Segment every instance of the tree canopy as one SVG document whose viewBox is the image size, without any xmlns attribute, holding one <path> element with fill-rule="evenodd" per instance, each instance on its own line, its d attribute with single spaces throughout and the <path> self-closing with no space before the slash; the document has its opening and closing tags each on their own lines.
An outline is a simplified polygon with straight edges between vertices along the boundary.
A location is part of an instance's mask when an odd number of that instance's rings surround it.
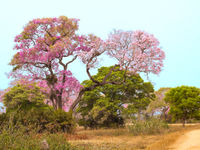
<svg viewBox="0 0 200 150">
<path fill-rule="evenodd" d="M 150 102 L 154 98 L 154 94 L 153 85 L 149 82 L 144 82 L 142 78 L 137 74 L 132 74 L 131 72 L 127 72 L 125 84 L 121 84 L 117 85 L 108 84 L 101 86 L 97 87 L 90 91 L 85 92 L 78 106 L 77 110 L 80 114 L 82 118 L 82 124 L 90 127 L 101 126 L 123 125 L 125 116 L 129 115 L 129 116 L 146 109 Z M 117 82 L 123 80 L 125 71 L 118 71 L 111 72 L 111 74 L 107 81 L 112 82 Z M 97 81 L 100 82 L 109 71 L 112 66 L 110 67 L 102 67 L 99 69 L 97 74 L 92 77 Z M 81 84 L 86 88 L 91 86 L 95 84 L 90 80 L 86 80 Z"/>
<path fill-rule="evenodd" d="M 170 104 L 170 114 L 172 114 L 173 118 L 176 119 L 181 119 L 183 123 L 183 127 L 184 125 L 186 120 L 189 119 L 194 118 L 200 115 L 200 89 L 199 89 L 195 87 L 185 86 L 181 86 L 179 87 L 173 88 L 167 93 L 166 94 L 165 101 Z"/>
<path fill-rule="evenodd" d="M 62 108 L 67 103 L 71 103 L 69 98 L 73 95 L 78 95 L 76 99 L 71 106 L 72 110 L 79 102 L 84 92 L 92 90 L 96 87 L 108 84 L 119 84 L 119 83 L 107 81 L 113 71 L 117 69 L 122 70 L 129 71 L 135 74 L 142 72 L 149 73 L 159 74 L 163 66 L 163 59 L 166 57 L 159 45 L 159 41 L 152 35 L 144 31 L 128 31 L 116 30 L 108 36 L 108 39 L 103 40 L 96 36 L 91 34 L 89 35 L 80 35 L 77 33 L 78 29 L 78 19 L 70 18 L 63 16 L 56 18 L 49 18 L 35 19 L 26 24 L 21 34 L 17 35 L 15 39 L 16 44 L 15 47 L 17 51 L 10 63 L 13 67 L 13 71 L 10 75 L 17 79 L 26 79 L 31 82 L 32 81 L 37 82 L 39 86 L 44 88 L 51 102 L 55 109 Z M 103 78 L 100 82 L 94 79 L 90 73 L 90 69 L 96 67 L 96 63 L 100 63 L 99 58 L 102 54 L 106 54 L 117 60 L 117 62 Z M 85 65 L 88 76 L 94 84 L 90 87 L 85 88 L 81 86 L 77 79 L 72 74 L 68 67 L 72 63 L 77 59 L 80 59 Z M 125 77 L 121 82 L 122 85 L 125 81 Z"/>
<path fill-rule="evenodd" d="M 17 84 L 16 86 L 12 87 L 9 91 L 4 94 L 2 100 L 3 98 L 3 103 L 5 106 L 6 107 L 6 111 L 15 110 L 29 109 L 33 107 L 41 107 L 46 105 L 44 103 L 45 97 L 42 93 L 39 87 L 35 84 L 23 85 Z"/>
</svg>

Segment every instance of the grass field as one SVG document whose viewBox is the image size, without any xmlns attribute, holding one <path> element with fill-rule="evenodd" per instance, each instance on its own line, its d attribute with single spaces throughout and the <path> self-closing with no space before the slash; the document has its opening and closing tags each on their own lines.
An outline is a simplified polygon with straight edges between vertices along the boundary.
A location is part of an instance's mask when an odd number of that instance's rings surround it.
<svg viewBox="0 0 200 150">
<path fill-rule="evenodd" d="M 106 129 L 90 130 L 86 130 L 80 129 L 73 135 L 69 135 L 67 136 L 67 140 L 74 146 L 81 149 L 92 150 L 140 150 L 144 149 L 153 150 L 166 150 L 168 146 L 174 142 L 178 137 L 179 136 L 185 132 L 191 130 L 195 128 L 200 128 L 200 126 L 198 125 L 192 126 L 188 126 L 184 128 L 180 125 L 170 125 L 170 128 L 166 131 L 162 133 L 155 135 L 145 135 L 135 136 L 130 133 L 126 128 L 114 129 Z"/>
<path fill-rule="evenodd" d="M 200 125 L 191 125 L 184 128 L 180 125 L 170 125 L 169 128 L 165 129 L 161 132 L 157 133 L 153 135 L 149 134 L 150 135 L 141 135 L 133 136 L 133 132 L 129 132 L 128 128 L 108 129 L 89 130 L 85 130 L 82 128 L 77 128 L 76 132 L 72 134 L 62 133 L 56 133 L 52 134 L 48 133 L 39 133 L 31 132 L 23 135 L 24 128 L 17 130 L 3 130 L 3 131 L 0 137 L 0 142 L 1 142 L 0 146 L 2 150 L 10 150 L 15 149 L 24 150 L 28 149 L 33 150 L 44 150 L 40 148 L 45 144 L 42 144 L 45 139 L 50 150 L 145 150 L 143 149 L 150 150 L 167 150 L 169 146 L 173 144 L 178 138 L 186 132 L 196 129 L 200 129 Z"/>
</svg>

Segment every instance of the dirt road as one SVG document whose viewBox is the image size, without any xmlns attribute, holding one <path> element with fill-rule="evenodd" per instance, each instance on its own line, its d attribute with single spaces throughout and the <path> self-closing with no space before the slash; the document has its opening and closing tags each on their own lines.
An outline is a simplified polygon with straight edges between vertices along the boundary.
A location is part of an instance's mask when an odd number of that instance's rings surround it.
<svg viewBox="0 0 200 150">
<path fill-rule="evenodd" d="M 191 131 L 190 131 L 184 134 L 171 146 L 170 146 L 169 150 L 200 150 L 200 129 L 196 130 L 198 129 Z"/>
</svg>

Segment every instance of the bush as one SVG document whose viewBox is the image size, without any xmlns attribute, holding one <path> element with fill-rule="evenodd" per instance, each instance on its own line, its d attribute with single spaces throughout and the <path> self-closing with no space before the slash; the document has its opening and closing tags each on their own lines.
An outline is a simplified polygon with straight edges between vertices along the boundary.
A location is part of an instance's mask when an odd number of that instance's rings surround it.
<svg viewBox="0 0 200 150">
<path fill-rule="evenodd" d="M 94 118 L 93 119 L 90 115 L 88 118 L 82 118 L 78 120 L 78 124 L 81 126 L 84 126 L 85 129 L 90 128 L 90 129 L 107 128 L 116 128 L 123 127 L 124 125 L 124 119 L 121 117 L 111 115 L 107 116 L 105 114 L 100 117 Z"/>
<path fill-rule="evenodd" d="M 6 127 L 6 125 L 8 122 L 8 118 L 6 114 L 5 113 L 1 113 L 3 114 L 0 114 L 0 132 L 2 130 L 5 125 Z"/>
<path fill-rule="evenodd" d="M 24 134 L 24 130 L 26 130 L 24 127 L 16 129 L 10 130 L 6 130 L 6 128 L 4 128 L 4 129 L 0 135 L 0 149 L 3 150 L 40 150 L 44 149 L 44 145 L 43 141 L 45 140 L 48 145 L 49 149 L 50 150 L 75 150 L 66 140 L 66 139 L 63 134 L 45 134 L 41 135 L 33 134 Z"/>
<path fill-rule="evenodd" d="M 25 126 L 26 128 L 26 132 L 30 132 L 34 130 L 35 131 L 39 133 L 46 131 L 51 132 L 49 133 L 62 132 L 66 132 L 71 133 L 74 131 L 75 127 L 75 122 L 72 116 L 72 112 L 66 112 L 63 110 L 56 110 L 51 107 L 52 106 L 47 105 L 44 103 L 45 97 L 42 93 L 40 89 L 35 83 L 31 84 L 23 85 L 18 84 L 10 89 L 8 92 L 3 95 L 3 102 L 6 107 L 6 113 L 4 114 L 0 114 L 0 132 L 4 128 L 10 126 Z"/>
<path fill-rule="evenodd" d="M 21 111 L 13 111 L 5 114 L 1 114 L 0 116 L 0 120 L 1 130 L 9 125 L 16 126 L 14 127 L 22 126 L 26 127 L 26 131 L 24 132 L 32 132 L 33 130 L 38 133 L 44 132 L 46 131 L 51 133 L 62 132 L 72 133 L 75 129 L 75 122 L 72 116 L 72 113 L 70 112 L 66 112 L 62 110 L 55 110 L 49 107 L 45 109 L 40 109 L 36 108 L 25 111 L 19 110 Z"/>
<path fill-rule="evenodd" d="M 61 132 L 73 133 L 75 130 L 76 124 L 73 117 L 72 116 L 72 112 L 66 112 L 62 110 L 56 110 L 52 115 L 51 113 L 52 117 L 49 122 L 50 123 L 47 123 L 45 127 L 46 127 L 47 131 L 52 132 L 50 133 Z"/>
<path fill-rule="evenodd" d="M 168 124 L 163 121 L 158 119 L 152 118 L 154 119 L 145 120 L 147 121 L 141 120 L 134 120 L 132 121 L 132 125 L 130 125 L 128 126 L 129 132 L 130 132 L 134 135 L 140 135 L 153 134 L 157 134 L 162 132 L 166 130 L 167 128 L 168 130 Z"/>
<path fill-rule="evenodd" d="M 107 128 L 120 127 L 124 125 L 124 120 L 122 117 L 120 109 L 118 106 L 118 102 L 117 100 L 112 102 L 111 101 L 110 99 L 101 97 L 103 98 L 97 99 L 95 105 L 94 103 L 92 108 L 87 108 L 82 104 L 80 104 L 78 110 L 77 108 L 77 112 L 80 114 L 79 121 L 78 120 L 80 126 L 81 125 L 85 127 L 86 128 L 92 128 L 90 129 L 105 127 Z M 85 101 L 80 101 L 83 102 Z M 93 103 L 95 102 L 90 102 Z M 88 110 L 89 109 L 91 110 Z"/>
<path fill-rule="evenodd" d="M 34 83 L 33 84 L 29 84 L 23 85 L 18 84 L 10 89 L 8 92 L 3 95 L 3 103 L 6 108 L 6 112 L 12 111 L 15 110 L 26 110 L 30 109 L 34 107 L 42 107 L 45 105 L 44 102 L 45 97 L 42 93 L 39 87 Z"/>
<path fill-rule="evenodd" d="M 44 101 L 45 97 L 42 93 L 39 87 L 34 83 L 32 84 L 22 85 L 18 84 L 10 89 L 8 92 L 3 95 L 3 102 L 6 107 L 6 113 L 2 114 L 0 114 L 0 132 L 2 132 L 5 128 L 9 130 L 10 130 L 10 126 L 17 128 L 22 127 L 26 127 L 24 131 L 24 132 L 28 133 L 34 131 L 38 133 L 44 132 L 46 131 L 51 133 L 62 132 L 72 133 L 74 131 L 75 127 L 75 122 L 72 116 L 72 112 L 66 112 L 63 110 L 56 110 L 51 107 L 51 106 L 45 104 Z"/>
</svg>

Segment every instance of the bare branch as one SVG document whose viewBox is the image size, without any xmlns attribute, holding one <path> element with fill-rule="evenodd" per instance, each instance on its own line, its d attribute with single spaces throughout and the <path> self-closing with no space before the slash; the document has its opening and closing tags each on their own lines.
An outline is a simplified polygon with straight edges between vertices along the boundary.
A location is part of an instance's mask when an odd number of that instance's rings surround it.
<svg viewBox="0 0 200 150">
<path fill-rule="evenodd" d="M 88 67 L 86 67 L 86 71 L 90 79 L 95 83 L 100 85 L 100 82 L 94 79 L 91 75 L 89 70 L 91 69 Z"/>
<path fill-rule="evenodd" d="M 76 55 L 72 60 L 66 63 L 66 67 L 68 67 L 69 64 L 76 60 L 78 56 Z"/>
</svg>

